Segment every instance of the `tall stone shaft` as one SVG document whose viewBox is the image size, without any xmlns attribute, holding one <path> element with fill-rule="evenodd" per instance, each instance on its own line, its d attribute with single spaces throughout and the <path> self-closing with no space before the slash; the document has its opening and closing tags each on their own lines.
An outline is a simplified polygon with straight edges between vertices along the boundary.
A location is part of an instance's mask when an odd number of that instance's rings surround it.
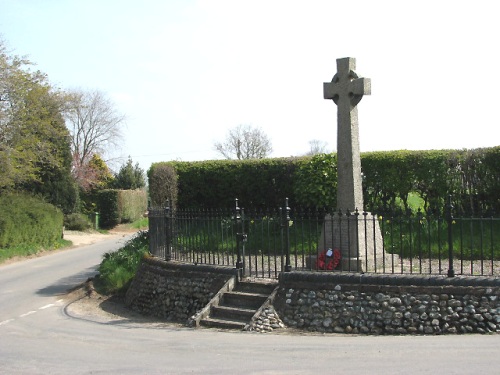
<svg viewBox="0 0 500 375">
<path fill-rule="evenodd" d="M 355 72 L 355 58 L 342 58 L 337 60 L 337 72 L 330 83 L 324 83 L 324 98 L 333 100 L 337 106 L 337 148 L 338 170 L 337 193 L 337 209 L 354 211 L 357 207 L 361 212 L 364 207 L 363 203 L 361 169 L 357 105 L 363 96 L 371 94 L 371 80 L 366 78 L 358 78 Z"/>
</svg>

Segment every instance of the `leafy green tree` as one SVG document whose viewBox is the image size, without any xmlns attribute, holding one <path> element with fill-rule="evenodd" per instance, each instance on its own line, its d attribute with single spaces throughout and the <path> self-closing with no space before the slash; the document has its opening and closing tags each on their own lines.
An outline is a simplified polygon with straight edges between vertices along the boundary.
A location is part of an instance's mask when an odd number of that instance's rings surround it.
<svg viewBox="0 0 500 375">
<path fill-rule="evenodd" d="M 106 163 L 99 154 L 93 154 L 87 163 L 79 168 L 73 168 L 73 175 L 78 185 L 82 191 L 86 192 L 94 190 L 101 190 L 110 188 L 113 182 L 114 177 Z"/>
<path fill-rule="evenodd" d="M 140 168 L 137 162 L 134 167 L 131 157 L 130 156 L 126 164 L 122 165 L 119 171 L 115 176 L 113 186 L 118 189 L 129 190 L 139 189 L 145 187 L 145 177 L 144 170 Z"/>
<path fill-rule="evenodd" d="M 97 207 L 98 193 L 113 186 L 114 177 L 106 163 L 98 154 L 94 154 L 85 167 L 73 171 L 80 190 L 81 202 L 80 211 L 87 214 L 96 212 Z"/>
<path fill-rule="evenodd" d="M 38 71 L 33 72 L 28 68 L 32 65 L 29 61 L 8 54 L 4 43 L 0 42 L 0 190 L 21 190 L 43 196 L 49 202 L 61 208 L 65 212 L 74 211 L 77 199 L 77 191 L 71 176 L 71 158 L 70 139 L 62 114 L 65 98 L 64 94 L 52 88 L 47 79 L 46 75 Z"/>
<path fill-rule="evenodd" d="M 10 56 L 3 41 L 0 40 L 0 188 L 5 189 L 11 189 L 17 184 L 36 179 L 36 169 L 31 157 L 20 143 L 22 137 L 19 127 L 19 121 L 15 120 L 16 114 L 22 105 L 23 96 L 21 92 L 23 87 L 30 87 L 31 75 L 22 69 L 31 63 L 16 56 Z"/>
</svg>

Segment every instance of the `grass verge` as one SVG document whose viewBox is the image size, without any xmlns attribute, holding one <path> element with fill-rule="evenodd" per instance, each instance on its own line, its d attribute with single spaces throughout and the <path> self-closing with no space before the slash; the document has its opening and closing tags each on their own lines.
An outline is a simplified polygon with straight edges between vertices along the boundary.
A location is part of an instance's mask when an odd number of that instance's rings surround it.
<svg viewBox="0 0 500 375">
<path fill-rule="evenodd" d="M 71 241 L 61 239 L 57 240 L 51 248 L 44 248 L 44 247 L 31 244 L 29 245 L 19 245 L 14 247 L 4 248 L 0 248 L 0 264 L 12 258 L 19 257 L 27 257 L 31 256 L 48 251 L 59 249 L 66 247 L 71 246 Z"/>
<path fill-rule="evenodd" d="M 94 286 L 99 293 L 104 295 L 113 294 L 123 294 L 136 273 L 142 258 L 148 254 L 149 248 L 149 239 L 147 231 L 140 231 L 120 249 L 114 252 L 104 254 L 103 259 L 99 267 L 99 275 L 94 281 Z"/>
<path fill-rule="evenodd" d="M 149 224 L 148 223 L 148 218 L 146 217 L 147 218 L 142 218 L 130 224 L 130 227 L 134 229 L 143 230 L 147 228 L 148 228 Z"/>
</svg>

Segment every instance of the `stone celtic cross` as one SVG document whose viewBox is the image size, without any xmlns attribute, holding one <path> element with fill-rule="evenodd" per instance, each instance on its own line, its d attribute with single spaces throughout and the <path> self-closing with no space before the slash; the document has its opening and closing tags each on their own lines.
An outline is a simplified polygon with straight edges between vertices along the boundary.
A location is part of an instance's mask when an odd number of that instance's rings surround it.
<svg viewBox="0 0 500 375">
<path fill-rule="evenodd" d="M 337 165 L 338 169 L 337 204 L 337 209 L 354 211 L 356 208 L 363 211 L 363 204 L 359 136 L 357 105 L 364 95 L 371 95 L 371 80 L 367 78 L 359 78 L 355 72 L 355 59 L 349 57 L 337 59 L 337 71 L 331 82 L 324 83 L 324 98 L 333 100 L 337 106 L 337 119 L 338 123 L 337 136 Z"/>
<path fill-rule="evenodd" d="M 342 252 L 341 269 L 351 271 L 361 271 L 365 268 L 369 269 L 376 258 L 383 256 L 382 249 L 383 249 L 382 238 L 378 222 L 374 216 L 364 211 L 360 154 L 357 106 L 363 96 L 371 94 L 371 81 L 367 78 L 359 78 L 355 72 L 355 58 L 347 58 L 337 59 L 337 71 L 331 82 L 324 83 L 324 98 L 333 100 L 337 107 L 337 207 L 338 213 L 326 216 L 319 244 L 319 249 L 336 248 Z M 345 215 L 348 209 L 351 213 L 357 209 L 364 215 Z"/>
</svg>

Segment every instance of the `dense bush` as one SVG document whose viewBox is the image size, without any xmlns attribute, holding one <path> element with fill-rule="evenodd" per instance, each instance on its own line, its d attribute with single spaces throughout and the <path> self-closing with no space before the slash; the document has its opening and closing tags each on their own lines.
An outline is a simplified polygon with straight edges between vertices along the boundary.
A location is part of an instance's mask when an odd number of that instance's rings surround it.
<svg viewBox="0 0 500 375">
<path fill-rule="evenodd" d="M 100 227 L 107 229 L 115 227 L 119 223 L 118 196 L 118 190 L 108 189 L 98 191 L 97 196 L 97 208 L 100 214 Z"/>
<path fill-rule="evenodd" d="M 175 207 L 177 203 L 178 193 L 178 176 L 175 167 L 167 163 L 156 163 L 148 170 L 149 188 L 151 202 L 150 203 L 153 207 L 164 206 L 168 200 L 170 207 Z"/>
<path fill-rule="evenodd" d="M 2 213 L 0 217 L 0 248 L 7 248 L 19 246 L 32 246 L 44 248 L 54 247 L 62 237 L 63 223 L 63 213 L 53 205 L 43 202 L 41 199 L 22 194 L 5 194 L 0 197 L 0 212 Z"/>
<path fill-rule="evenodd" d="M 85 231 L 86 231 L 92 228 L 92 224 L 87 216 L 83 214 L 79 214 L 75 213 L 74 214 L 70 214 L 65 216 L 64 219 L 64 226 L 66 230 Z"/>
</svg>

